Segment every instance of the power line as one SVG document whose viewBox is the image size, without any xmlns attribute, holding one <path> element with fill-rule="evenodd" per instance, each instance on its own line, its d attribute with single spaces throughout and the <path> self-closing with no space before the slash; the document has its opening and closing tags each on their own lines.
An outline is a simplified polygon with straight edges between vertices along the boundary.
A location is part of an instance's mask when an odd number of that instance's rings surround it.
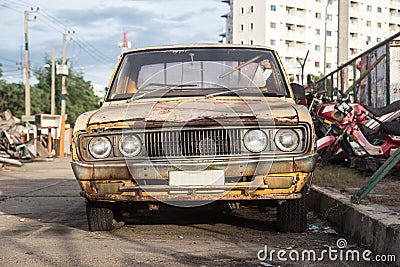
<svg viewBox="0 0 400 267">
<path fill-rule="evenodd" d="M 9 61 L 7 62 L 17 63 L 18 61 L 13 60 L 5 58 L 0 56 L 0 60 Z"/>
<path fill-rule="evenodd" d="M 16 5 L 21 6 L 25 8 L 31 8 L 31 5 L 23 1 L 16 1 L 12 0 L 8 0 L 4 2 L 8 3 L 6 2 L 11 2 Z"/>
<path fill-rule="evenodd" d="M 40 17 L 37 21 L 44 23 L 45 25 L 53 29 L 57 32 L 62 33 L 64 33 L 64 31 L 59 29 L 55 26 L 51 24 L 51 21 L 50 23 L 43 21 L 45 20 L 40 20 Z M 45 16 L 44 18 L 46 19 Z"/>
<path fill-rule="evenodd" d="M 6 4 L 2 4 L 1 6 L 5 8 L 7 8 L 15 12 L 19 13 L 23 13 L 24 12 L 15 8 L 13 8 L 9 6 Z"/>
<path fill-rule="evenodd" d="M 73 39 L 75 40 L 79 47 L 85 51 L 90 55 L 95 58 L 99 60 L 98 61 L 102 63 L 103 64 L 108 65 L 112 64 L 109 61 L 109 59 L 95 52 L 95 50 L 93 50 L 89 49 L 87 45 L 78 38 Z"/>
<path fill-rule="evenodd" d="M 68 27 L 68 25 L 67 25 L 63 22 L 46 11 L 45 10 L 41 10 L 41 13 L 48 18 L 49 21 L 53 21 L 54 23 L 59 25 L 63 27 L 65 31 Z"/>
<path fill-rule="evenodd" d="M 72 33 L 74 37 L 71 39 L 73 40 L 77 43 L 80 48 L 93 58 L 95 59 L 102 64 L 106 65 L 110 65 L 110 61 L 114 60 L 103 55 L 103 53 L 93 46 L 91 44 L 80 37 L 79 37 L 75 31 L 67 31 L 68 33 Z M 43 16 L 43 18 L 49 23 L 47 23 L 43 21 L 46 25 L 54 29 L 58 32 L 63 33 L 66 31 L 64 30 L 70 28 L 63 22 L 42 9 L 41 12 Z M 63 27 L 64 31 L 60 29 Z"/>
<path fill-rule="evenodd" d="M 2 70 L 3 73 L 8 72 L 6 73 L 11 72 L 18 72 L 22 70 L 20 69 L 8 69 L 6 70 Z"/>
<path fill-rule="evenodd" d="M 16 64 L 12 65 L 8 64 L 4 64 L 0 63 L 2 68 L 4 67 L 13 68 L 18 67 L 18 65 Z"/>
<path fill-rule="evenodd" d="M 71 39 L 77 44 L 81 51 L 83 51 L 94 60 L 106 66 L 114 66 L 113 61 L 114 63 L 115 59 L 104 55 L 104 53 L 87 41 L 81 37 L 74 31 L 69 31 L 74 33 Z M 50 28 L 59 33 L 63 33 L 68 32 L 69 26 L 65 22 L 54 16 L 45 10 L 41 8 L 39 12 L 38 20 L 37 21 L 42 23 L 49 28 Z M 23 13 L 23 11 L 17 9 L 16 7 L 31 8 L 32 10 L 31 3 L 21 0 L 18 1 L 14 0 L 0 0 L 5 3 L 0 5 L 19 13 Z M 15 62 L 10 60 L 6 60 L 10 62 Z"/>
</svg>

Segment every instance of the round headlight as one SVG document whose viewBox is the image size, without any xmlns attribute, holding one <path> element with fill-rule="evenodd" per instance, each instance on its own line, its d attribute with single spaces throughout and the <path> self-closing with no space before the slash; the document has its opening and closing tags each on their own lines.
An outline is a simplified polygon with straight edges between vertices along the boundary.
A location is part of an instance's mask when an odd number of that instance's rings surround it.
<svg viewBox="0 0 400 267">
<path fill-rule="evenodd" d="M 277 132 L 274 140 L 276 145 L 281 151 L 288 152 L 294 151 L 298 146 L 299 144 L 299 138 L 298 134 L 294 130 L 288 129 L 281 129 L 277 131 Z"/>
<path fill-rule="evenodd" d="M 89 151 L 91 155 L 95 158 L 100 159 L 105 158 L 109 156 L 112 149 L 112 145 L 109 139 L 105 137 L 95 137 L 89 141 Z"/>
<path fill-rule="evenodd" d="M 141 149 L 141 141 L 137 136 L 133 135 L 126 135 L 121 137 L 119 144 L 119 149 L 122 154 L 127 157 L 132 157 L 136 156 L 140 153 Z"/>
<path fill-rule="evenodd" d="M 268 139 L 264 131 L 260 130 L 250 130 L 248 131 L 247 131 L 244 137 L 244 144 L 247 150 L 251 152 L 262 152 L 267 146 Z"/>
</svg>

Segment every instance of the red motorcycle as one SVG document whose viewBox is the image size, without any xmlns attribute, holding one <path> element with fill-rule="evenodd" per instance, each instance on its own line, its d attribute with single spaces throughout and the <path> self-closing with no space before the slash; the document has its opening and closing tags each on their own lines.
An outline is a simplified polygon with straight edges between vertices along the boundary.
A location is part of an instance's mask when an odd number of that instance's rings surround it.
<svg viewBox="0 0 400 267">
<path fill-rule="evenodd" d="M 316 113 L 316 117 L 330 127 L 323 137 L 317 140 L 317 146 L 318 152 L 321 156 L 320 164 L 325 165 L 331 158 L 342 159 L 349 159 L 352 166 L 358 169 L 374 171 L 400 146 L 400 121 L 398 121 L 400 114 L 400 101 L 397 101 L 383 108 L 375 108 L 365 107 L 357 103 L 349 103 L 345 101 L 338 103 L 321 104 Z"/>
</svg>

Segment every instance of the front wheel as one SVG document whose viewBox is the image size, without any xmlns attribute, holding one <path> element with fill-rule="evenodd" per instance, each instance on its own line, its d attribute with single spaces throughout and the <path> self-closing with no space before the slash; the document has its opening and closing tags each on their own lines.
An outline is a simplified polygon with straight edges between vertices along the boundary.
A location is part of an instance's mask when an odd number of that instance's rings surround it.
<svg viewBox="0 0 400 267">
<path fill-rule="evenodd" d="M 104 202 L 88 201 L 86 203 L 86 210 L 89 229 L 91 231 L 108 231 L 112 230 L 113 216 L 112 206 L 111 203 Z"/>
<path fill-rule="evenodd" d="M 284 232 L 290 232 L 299 233 L 304 232 L 307 228 L 307 213 L 305 201 L 306 195 L 303 190 L 302 198 L 298 199 L 291 200 L 287 200 L 279 205 L 277 209 L 277 222 L 279 231 Z"/>
</svg>

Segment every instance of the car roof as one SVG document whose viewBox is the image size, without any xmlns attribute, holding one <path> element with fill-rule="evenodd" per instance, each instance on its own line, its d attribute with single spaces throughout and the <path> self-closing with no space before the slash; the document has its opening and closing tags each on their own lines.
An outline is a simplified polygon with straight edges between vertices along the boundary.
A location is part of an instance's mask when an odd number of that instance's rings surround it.
<svg viewBox="0 0 400 267">
<path fill-rule="evenodd" d="M 212 49 L 217 48 L 244 49 L 256 49 L 274 51 L 276 50 L 272 48 L 260 45 L 247 45 L 225 44 L 175 44 L 177 45 L 172 45 L 152 46 L 139 48 L 128 50 L 123 52 L 122 55 L 139 52 L 150 51 L 166 50 L 177 49 L 187 49 L 200 48 L 205 49 L 209 48 Z"/>
</svg>

